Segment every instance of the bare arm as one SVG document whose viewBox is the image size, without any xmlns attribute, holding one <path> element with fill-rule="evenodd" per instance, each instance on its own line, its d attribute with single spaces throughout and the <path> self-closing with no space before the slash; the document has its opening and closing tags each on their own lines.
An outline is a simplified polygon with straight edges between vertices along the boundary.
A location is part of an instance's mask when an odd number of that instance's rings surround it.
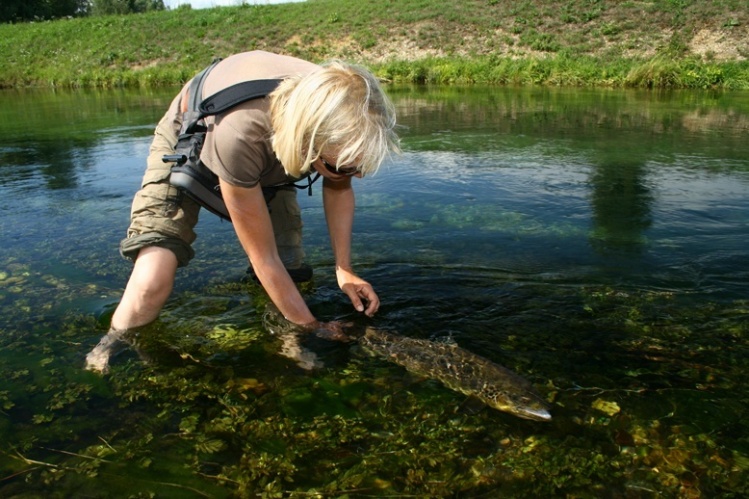
<svg viewBox="0 0 749 499">
<path fill-rule="evenodd" d="M 364 311 L 369 317 L 375 314 L 379 307 L 379 299 L 372 286 L 354 273 L 351 264 L 351 241 L 355 203 L 355 197 L 350 178 L 330 182 L 326 177 L 323 182 L 323 202 L 331 243 L 335 258 L 336 274 L 339 286 L 349 297 L 357 311 Z M 366 301 L 366 309 L 362 300 Z"/>
<path fill-rule="evenodd" d="M 288 320 L 297 324 L 310 324 L 316 321 L 282 263 L 277 250 L 272 225 L 260 185 L 251 188 L 237 187 L 220 180 L 220 188 L 239 240 L 251 262 L 258 278 L 273 302 Z"/>
</svg>

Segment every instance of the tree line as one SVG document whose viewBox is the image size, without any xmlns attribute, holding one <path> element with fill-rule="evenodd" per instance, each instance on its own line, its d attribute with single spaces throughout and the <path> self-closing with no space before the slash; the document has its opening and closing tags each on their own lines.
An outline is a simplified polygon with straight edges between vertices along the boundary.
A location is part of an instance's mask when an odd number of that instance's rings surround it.
<svg viewBox="0 0 749 499">
<path fill-rule="evenodd" d="M 0 22 L 19 22 L 55 19 L 67 17 L 78 17 L 92 15 L 103 15 L 137 13 L 153 10 L 165 10 L 164 0 L 3 0 L 3 7 L 0 11 Z"/>
</svg>

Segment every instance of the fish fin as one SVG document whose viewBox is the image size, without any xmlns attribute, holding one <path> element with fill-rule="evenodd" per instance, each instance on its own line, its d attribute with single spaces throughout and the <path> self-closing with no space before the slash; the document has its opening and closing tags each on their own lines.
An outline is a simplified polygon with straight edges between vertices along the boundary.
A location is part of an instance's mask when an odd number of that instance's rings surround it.
<svg viewBox="0 0 749 499">
<path fill-rule="evenodd" d="M 448 331 L 448 335 L 435 338 L 433 341 L 436 343 L 443 344 L 448 346 L 457 347 L 458 344 L 453 335 L 453 331 Z"/>
</svg>

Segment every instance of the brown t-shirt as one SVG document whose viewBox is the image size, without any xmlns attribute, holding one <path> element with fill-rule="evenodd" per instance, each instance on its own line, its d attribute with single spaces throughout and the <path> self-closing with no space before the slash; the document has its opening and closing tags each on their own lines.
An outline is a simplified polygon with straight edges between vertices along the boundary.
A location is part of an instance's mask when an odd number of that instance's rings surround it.
<svg viewBox="0 0 749 499">
<path fill-rule="evenodd" d="M 299 180 L 286 174 L 284 169 L 272 150 L 270 139 L 272 133 L 269 112 L 270 103 L 268 97 L 251 100 L 241 104 L 218 116 L 210 116 L 205 119 L 208 130 L 200 158 L 206 166 L 226 182 L 240 187 L 252 187 L 256 185 L 269 186 Z M 203 99 L 223 89 L 240 82 L 262 79 L 280 79 L 307 74 L 319 68 L 319 66 L 296 58 L 259 51 L 252 51 L 231 56 L 223 60 L 211 70 L 204 83 Z"/>
</svg>

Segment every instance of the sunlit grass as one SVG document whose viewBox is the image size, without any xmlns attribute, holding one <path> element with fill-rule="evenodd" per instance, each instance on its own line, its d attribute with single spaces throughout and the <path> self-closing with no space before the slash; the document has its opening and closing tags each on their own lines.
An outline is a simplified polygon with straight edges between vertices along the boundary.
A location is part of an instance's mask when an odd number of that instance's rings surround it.
<svg viewBox="0 0 749 499">
<path fill-rule="evenodd" d="M 198 10 L 187 8 L 125 16 L 105 16 L 0 26 L 0 87 L 37 86 L 155 86 L 183 82 L 213 59 L 246 50 L 259 49 L 289 54 L 318 62 L 335 57 L 376 66 L 382 76 L 405 82 L 571 85 L 708 88 L 749 88 L 749 64 L 745 61 L 749 48 L 738 39 L 735 46 L 741 60 L 726 61 L 711 53 L 701 58 L 690 52 L 690 39 L 701 29 L 719 30 L 728 40 L 749 22 L 745 1 L 728 0 L 705 3 L 692 0 L 657 0 L 650 2 L 607 2 L 600 0 L 569 0 L 564 2 L 477 0 L 441 3 L 438 10 L 430 0 L 398 0 L 371 2 L 342 0 L 311 0 L 300 3 L 269 5 L 245 5 Z"/>
</svg>

